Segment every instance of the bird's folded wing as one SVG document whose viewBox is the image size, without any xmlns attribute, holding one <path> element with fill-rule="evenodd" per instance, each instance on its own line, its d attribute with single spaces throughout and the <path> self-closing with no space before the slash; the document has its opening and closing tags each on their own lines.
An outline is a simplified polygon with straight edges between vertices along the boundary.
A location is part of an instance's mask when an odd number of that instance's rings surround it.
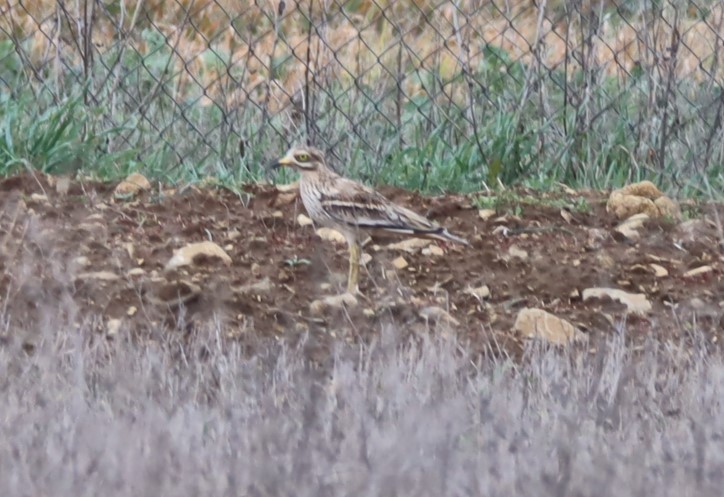
<svg viewBox="0 0 724 497">
<path fill-rule="evenodd" d="M 441 229 L 438 225 L 410 210 L 392 203 L 379 193 L 365 186 L 350 180 L 343 179 L 335 185 L 335 191 L 324 192 L 321 196 L 321 203 L 326 212 L 336 221 L 352 227 L 367 229 L 377 229 L 402 232 L 435 232 Z"/>
</svg>

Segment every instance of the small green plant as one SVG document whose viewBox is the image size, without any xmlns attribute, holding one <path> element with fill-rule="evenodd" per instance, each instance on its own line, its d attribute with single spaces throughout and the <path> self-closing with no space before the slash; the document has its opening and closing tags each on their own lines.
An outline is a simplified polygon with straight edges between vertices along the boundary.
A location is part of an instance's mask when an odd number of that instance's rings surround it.
<svg viewBox="0 0 724 497">
<path fill-rule="evenodd" d="M 296 255 L 291 258 L 285 260 L 285 264 L 290 267 L 296 267 L 302 265 L 310 265 L 311 261 L 305 258 L 300 258 Z"/>
<path fill-rule="evenodd" d="M 475 206 L 481 209 L 491 209 L 516 215 L 521 215 L 525 206 L 531 206 L 558 209 L 567 209 L 576 212 L 585 213 L 591 211 L 591 205 L 585 197 L 578 197 L 572 198 L 553 196 L 544 192 L 537 194 L 532 194 L 520 192 L 513 190 L 506 190 L 493 195 L 481 195 L 475 198 L 473 202 Z"/>
</svg>

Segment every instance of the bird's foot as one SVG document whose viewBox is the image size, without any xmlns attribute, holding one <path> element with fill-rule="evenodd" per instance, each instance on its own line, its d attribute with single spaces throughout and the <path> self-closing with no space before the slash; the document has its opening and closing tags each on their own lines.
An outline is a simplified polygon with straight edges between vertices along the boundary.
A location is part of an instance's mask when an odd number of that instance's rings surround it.
<svg viewBox="0 0 724 497">
<path fill-rule="evenodd" d="M 332 309 L 339 309 L 345 307 L 356 307 L 359 303 L 357 297 L 362 295 L 358 293 L 354 294 L 350 292 L 342 293 L 344 294 L 328 296 L 321 299 L 314 300 L 310 305 L 310 309 L 313 314 L 321 314 Z"/>
</svg>

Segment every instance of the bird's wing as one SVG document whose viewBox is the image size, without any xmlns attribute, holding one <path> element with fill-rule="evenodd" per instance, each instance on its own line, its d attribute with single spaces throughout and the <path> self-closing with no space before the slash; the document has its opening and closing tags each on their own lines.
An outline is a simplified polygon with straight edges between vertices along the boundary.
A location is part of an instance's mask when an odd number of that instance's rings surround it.
<svg viewBox="0 0 724 497">
<path fill-rule="evenodd" d="M 467 243 L 466 241 L 449 233 L 446 229 L 418 214 L 406 208 L 393 203 L 378 192 L 364 185 L 345 178 L 338 178 L 329 190 L 321 192 L 321 202 L 324 209 L 336 222 L 352 227 L 364 229 L 377 230 L 451 240 L 460 243 Z"/>
</svg>

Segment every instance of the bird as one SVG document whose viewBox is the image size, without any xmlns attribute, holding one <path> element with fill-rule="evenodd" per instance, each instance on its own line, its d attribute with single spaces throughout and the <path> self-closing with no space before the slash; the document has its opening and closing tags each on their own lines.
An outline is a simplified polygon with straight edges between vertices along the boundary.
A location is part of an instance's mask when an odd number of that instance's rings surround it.
<svg viewBox="0 0 724 497">
<path fill-rule="evenodd" d="M 296 170 L 300 173 L 299 186 L 301 200 L 309 216 L 316 225 L 332 228 L 342 233 L 347 243 L 349 256 L 349 266 L 347 282 L 347 292 L 354 295 L 359 295 L 359 266 L 361 254 L 360 242 L 364 233 L 410 236 L 448 241 L 464 245 L 470 245 L 467 240 L 450 232 L 445 228 L 411 210 L 392 202 L 373 188 L 338 174 L 328 166 L 323 152 L 317 148 L 310 146 L 291 147 L 285 155 L 270 164 L 272 171 L 284 166 Z"/>
</svg>

